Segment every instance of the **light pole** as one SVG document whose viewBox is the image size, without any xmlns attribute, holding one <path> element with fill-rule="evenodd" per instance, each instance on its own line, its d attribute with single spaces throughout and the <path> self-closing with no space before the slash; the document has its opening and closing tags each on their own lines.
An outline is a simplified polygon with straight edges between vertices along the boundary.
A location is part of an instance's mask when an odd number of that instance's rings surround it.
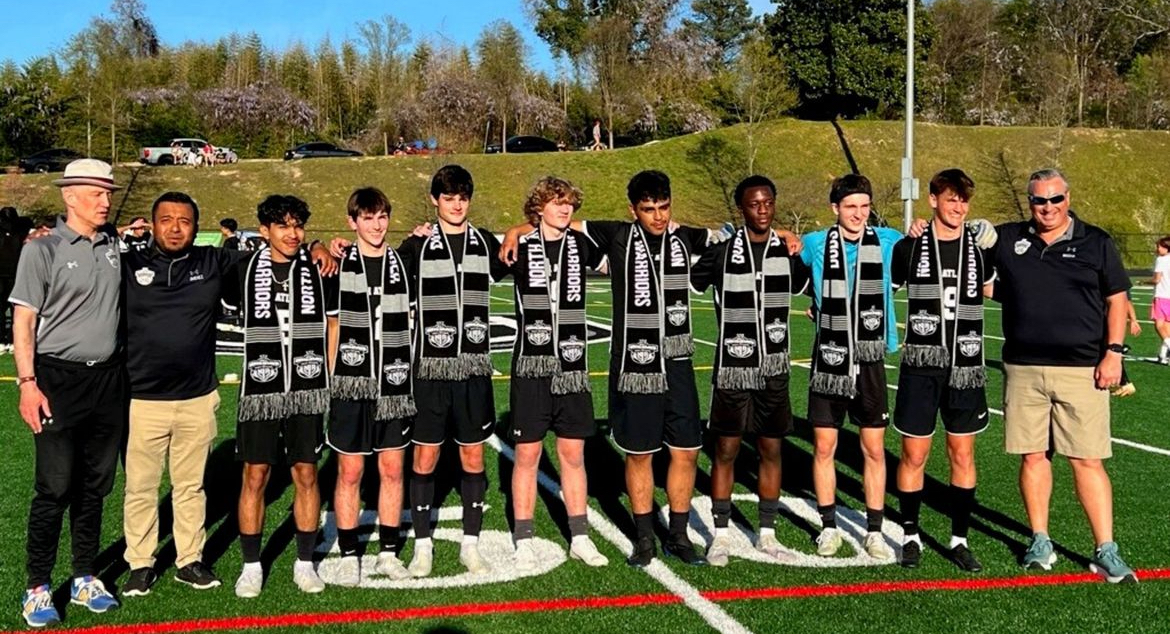
<svg viewBox="0 0 1170 634">
<path fill-rule="evenodd" d="M 918 180 L 913 177 L 913 138 L 914 116 L 914 26 L 915 0 L 907 0 L 906 78 L 905 93 L 905 151 L 901 167 L 901 197 L 904 202 L 904 231 L 908 231 L 913 221 L 914 202 L 918 197 Z"/>
</svg>

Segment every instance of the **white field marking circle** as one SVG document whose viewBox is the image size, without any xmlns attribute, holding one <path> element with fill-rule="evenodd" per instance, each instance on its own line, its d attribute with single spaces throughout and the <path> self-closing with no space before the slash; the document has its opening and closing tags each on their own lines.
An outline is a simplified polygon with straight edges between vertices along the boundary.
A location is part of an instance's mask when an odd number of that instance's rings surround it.
<svg viewBox="0 0 1170 634">
<path fill-rule="evenodd" d="M 547 573 L 564 563 L 567 558 L 565 551 L 556 543 L 537 537 L 531 540 L 537 555 L 537 566 L 531 571 L 522 573 L 515 569 L 513 561 L 514 548 L 510 534 L 503 531 L 484 529 L 479 536 L 479 551 L 491 570 L 485 574 L 474 574 L 466 572 L 450 576 L 435 576 L 402 580 L 394 580 L 376 573 L 377 552 L 362 557 L 359 587 L 377 589 L 421 589 L 444 588 L 500 583 Z M 327 555 L 318 565 L 318 574 L 328 584 L 336 586 L 341 559 L 336 542 L 336 525 L 332 512 L 322 513 L 324 541 L 316 550 Z M 460 543 L 463 537 L 462 528 L 435 528 L 432 539 Z M 439 520 L 444 521 L 461 519 L 462 508 L 454 507 L 440 509 Z M 363 511 L 358 526 L 377 526 L 377 514 L 373 511 Z M 376 529 L 363 539 L 371 543 L 379 541 Z"/>
<path fill-rule="evenodd" d="M 796 567 L 825 568 L 862 567 L 896 564 L 897 559 L 881 560 L 866 555 L 861 543 L 867 533 L 865 513 L 843 506 L 837 505 L 837 523 L 846 546 L 843 552 L 852 547 L 854 555 L 846 557 L 826 557 L 781 545 L 782 559 L 774 558 L 755 549 L 757 535 L 750 528 L 734 522 L 729 526 L 728 535 L 731 542 L 730 555 L 735 558 L 770 564 Z M 709 546 L 715 535 L 711 509 L 711 500 L 708 496 L 693 497 L 688 533 L 692 541 Z M 789 512 L 815 526 L 820 526 L 820 518 L 813 500 L 782 496 L 779 501 L 781 510 Z M 893 550 L 897 553 L 904 537 L 903 529 L 894 522 L 883 520 L 882 535 Z M 756 494 L 732 494 L 732 501 L 742 505 L 759 503 Z M 668 509 L 664 509 L 660 519 L 665 522 Z M 810 541 L 808 550 L 816 549 Z"/>
</svg>

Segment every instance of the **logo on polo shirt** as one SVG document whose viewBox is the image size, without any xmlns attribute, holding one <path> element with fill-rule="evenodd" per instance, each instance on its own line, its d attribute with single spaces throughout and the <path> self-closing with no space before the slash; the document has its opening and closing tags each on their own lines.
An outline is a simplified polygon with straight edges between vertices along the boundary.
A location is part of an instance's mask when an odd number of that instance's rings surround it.
<svg viewBox="0 0 1170 634">
<path fill-rule="evenodd" d="M 120 258 L 119 253 L 113 249 L 106 249 L 105 256 L 107 260 L 113 268 L 117 269 L 119 268 Z"/>
<path fill-rule="evenodd" d="M 204 275 L 196 268 L 191 271 L 189 275 L 189 282 L 201 281 L 205 279 Z"/>
<path fill-rule="evenodd" d="M 155 276 L 155 271 L 145 267 L 135 272 L 135 278 L 138 283 L 143 286 L 147 286 L 151 284 Z"/>
<path fill-rule="evenodd" d="M 1025 238 L 1022 238 L 1014 244 L 1014 250 L 1016 255 L 1023 255 L 1030 248 L 1031 244 L 1029 240 Z"/>
</svg>

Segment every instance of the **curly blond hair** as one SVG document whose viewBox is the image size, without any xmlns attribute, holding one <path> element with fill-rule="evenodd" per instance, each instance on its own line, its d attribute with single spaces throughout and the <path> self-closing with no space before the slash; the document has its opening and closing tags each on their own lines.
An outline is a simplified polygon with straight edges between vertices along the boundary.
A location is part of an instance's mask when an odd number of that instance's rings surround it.
<svg viewBox="0 0 1170 634">
<path fill-rule="evenodd" d="M 583 201 L 583 192 L 570 182 L 555 176 L 546 176 L 535 183 L 529 191 L 523 207 L 523 212 L 527 221 L 535 227 L 539 224 L 541 214 L 545 205 L 554 201 L 563 201 L 571 204 L 575 212 L 580 209 Z"/>
</svg>

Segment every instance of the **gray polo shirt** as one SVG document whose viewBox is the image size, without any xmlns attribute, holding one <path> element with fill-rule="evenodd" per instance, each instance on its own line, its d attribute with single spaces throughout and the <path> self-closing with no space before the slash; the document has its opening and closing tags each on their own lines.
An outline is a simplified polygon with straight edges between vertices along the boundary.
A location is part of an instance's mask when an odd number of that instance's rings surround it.
<svg viewBox="0 0 1170 634">
<path fill-rule="evenodd" d="M 67 226 L 62 215 L 49 236 L 30 241 L 21 252 L 15 283 L 9 299 L 11 303 L 27 307 L 37 312 L 36 353 L 74 362 L 99 362 L 107 360 L 122 348 L 119 331 L 121 266 L 116 234 L 110 225 L 102 226 L 92 240 L 83 237 Z"/>
</svg>

